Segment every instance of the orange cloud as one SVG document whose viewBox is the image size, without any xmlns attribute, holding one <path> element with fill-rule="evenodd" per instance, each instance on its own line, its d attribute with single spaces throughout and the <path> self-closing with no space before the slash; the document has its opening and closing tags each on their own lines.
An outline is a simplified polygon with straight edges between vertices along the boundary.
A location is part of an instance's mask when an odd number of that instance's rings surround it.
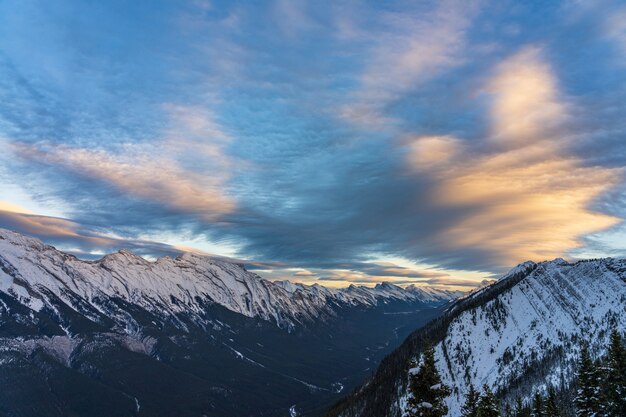
<svg viewBox="0 0 626 417">
<path fill-rule="evenodd" d="M 178 250 L 183 253 L 192 253 L 197 255 L 206 256 L 210 256 L 212 255 L 204 251 L 190 246 L 184 245 L 176 245 L 175 244 L 174 249 Z"/>
<path fill-rule="evenodd" d="M 171 208 L 198 215 L 207 220 L 217 220 L 221 215 L 234 211 L 235 203 L 224 190 L 230 171 L 231 161 L 222 148 L 230 139 L 207 114 L 198 109 L 178 106 L 168 106 L 172 126 L 167 130 L 165 139 L 158 144 L 144 145 L 126 144 L 113 151 L 89 148 L 77 148 L 65 146 L 34 145 L 16 142 L 9 143 L 14 152 L 22 157 L 64 167 L 82 174 L 111 184 L 126 193 L 160 203 Z M 195 170 L 193 165 L 199 162 L 203 164 L 202 172 Z M 184 161 L 189 161 L 189 167 Z"/>
<path fill-rule="evenodd" d="M 414 138 L 409 145 L 409 154 L 410 166 L 417 171 L 429 171 L 444 166 L 456 157 L 460 148 L 460 141 L 454 137 L 448 136 L 429 136 Z"/>
<path fill-rule="evenodd" d="M 37 215 L 26 212 L 19 207 L 5 202 L 0 201 L 0 218 L 3 224 L 9 224 L 13 230 L 18 230 L 21 232 L 44 237 L 53 237 L 76 238 L 86 241 L 95 246 L 102 245 L 111 245 L 112 240 L 107 238 L 94 236 L 87 236 L 79 234 L 76 230 L 78 226 L 76 223 L 66 219 Z"/>
<path fill-rule="evenodd" d="M 128 248 L 152 255 L 153 253 L 175 255 L 187 251 L 188 248 L 181 248 L 157 241 L 133 238 L 127 239 L 123 237 L 108 233 L 103 233 L 103 231 L 68 219 L 29 213 L 24 213 L 21 208 L 12 204 L 0 201 L 0 227 L 42 239 L 47 242 L 62 245 L 64 250 L 77 255 L 101 255 L 106 251 Z"/>
<path fill-rule="evenodd" d="M 523 50 L 505 61 L 497 68 L 494 76 L 487 85 L 486 90 L 493 98 L 493 103 L 491 111 L 492 127 L 492 142 L 506 146 L 514 145 L 521 146 L 533 142 L 549 139 L 555 132 L 567 119 L 567 105 L 560 96 L 555 78 L 548 64 L 544 62 L 541 58 L 539 49 L 532 47 Z"/>
<path fill-rule="evenodd" d="M 20 206 L 4 201 L 0 201 L 0 211 L 28 214 L 32 214 L 33 213 L 29 210 Z"/>
<path fill-rule="evenodd" d="M 504 266 L 528 259 L 540 260 L 557 257 L 581 245 L 580 237 L 606 229 L 618 223 L 620 219 L 593 211 L 590 207 L 593 200 L 618 183 L 620 171 L 616 169 L 584 165 L 581 159 L 567 154 L 567 133 L 568 110 L 571 105 L 560 93 L 557 82 L 548 64 L 544 62 L 538 49 L 528 48 L 511 57 L 497 67 L 485 89 L 493 99 L 490 113 L 491 135 L 486 139 L 497 152 L 480 154 L 461 152 L 461 141 L 453 139 L 419 138 L 414 141 L 408 154 L 408 162 L 412 169 L 426 169 L 438 184 L 432 196 L 433 204 L 444 207 L 466 207 L 467 214 L 436 237 L 447 248 L 477 248 L 491 253 Z"/>
</svg>

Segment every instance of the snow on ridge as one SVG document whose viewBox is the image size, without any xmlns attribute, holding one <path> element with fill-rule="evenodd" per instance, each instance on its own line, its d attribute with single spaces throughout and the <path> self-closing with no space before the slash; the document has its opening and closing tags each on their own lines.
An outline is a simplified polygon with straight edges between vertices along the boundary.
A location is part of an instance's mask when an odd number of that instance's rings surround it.
<svg viewBox="0 0 626 417">
<path fill-rule="evenodd" d="M 596 357 L 603 354 L 611 328 L 615 326 L 622 331 L 626 330 L 626 261 L 609 258 L 570 263 L 558 258 L 552 261 L 520 264 L 503 278 L 511 277 L 520 272 L 528 272 L 521 280 L 483 304 L 463 312 L 451 321 L 443 341 L 435 345 L 435 358 L 444 383 L 456 389 L 448 399 L 450 416 L 459 414 L 469 382 L 478 388 L 486 383 L 495 391 L 501 388 L 509 391 L 507 395 L 512 399 L 519 395 L 529 400 L 536 390 L 545 391 L 548 384 L 571 380 L 574 374 L 581 341 L 589 341 L 592 355 Z M 524 384 L 510 386 L 511 382 L 525 375 Z M 529 370 L 544 374 L 528 377 Z M 398 400 L 398 404 L 404 403 L 402 395 Z"/>
<path fill-rule="evenodd" d="M 381 298 L 410 301 L 439 302 L 447 301 L 454 296 L 434 292 L 405 290 L 392 284 L 380 284 L 374 288 L 351 286 L 345 289 L 332 290 L 317 284 L 309 285 L 287 282 L 270 282 L 236 264 L 220 259 L 189 253 L 174 258 L 164 257 L 149 261 L 127 250 L 121 250 L 94 261 L 84 261 L 44 244 L 39 240 L 0 228 L 0 291 L 7 292 L 32 309 L 39 310 L 49 303 L 44 290 L 49 291 L 69 305 L 74 305 L 68 294 L 74 294 L 89 304 L 99 297 L 118 297 L 153 312 L 188 313 L 201 317 L 208 303 L 216 303 L 239 314 L 275 321 L 281 327 L 291 328 L 300 323 L 334 314 L 331 306 L 340 304 L 376 306 Z"/>
<path fill-rule="evenodd" d="M 533 268 L 537 265 L 535 262 L 529 260 L 524 262 L 523 262 L 512 268 L 497 281 L 501 281 L 518 274 L 519 273 L 527 271 Z M 558 258 L 558 260 L 563 260 L 560 258 Z"/>
</svg>

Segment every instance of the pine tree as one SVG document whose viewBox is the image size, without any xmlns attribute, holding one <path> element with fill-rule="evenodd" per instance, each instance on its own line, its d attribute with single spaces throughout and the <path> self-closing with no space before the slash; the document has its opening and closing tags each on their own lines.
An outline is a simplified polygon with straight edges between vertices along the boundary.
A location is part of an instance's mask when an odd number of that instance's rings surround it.
<svg viewBox="0 0 626 417">
<path fill-rule="evenodd" d="M 606 409 L 606 416 L 611 417 L 621 417 L 626 416 L 626 353 L 620 333 L 615 329 L 612 330 L 608 351 L 607 366 L 604 389 Z"/>
<path fill-rule="evenodd" d="M 545 417 L 543 401 L 542 395 L 538 392 L 537 392 L 534 397 L 532 414 L 532 417 Z"/>
<path fill-rule="evenodd" d="M 545 407 L 545 417 L 561 417 L 561 414 L 558 408 L 556 396 L 556 392 L 554 387 L 550 386 L 548 390 L 548 394 Z"/>
<path fill-rule="evenodd" d="M 581 351 L 579 362 L 578 379 L 578 389 L 575 402 L 578 417 L 599 417 L 601 408 L 599 397 L 600 392 L 600 379 L 595 365 L 591 360 L 587 346 L 583 344 Z"/>
<path fill-rule="evenodd" d="M 512 417 L 514 416 L 512 408 L 510 404 L 510 403 L 507 402 L 505 406 L 504 415 L 504 417 Z"/>
<path fill-rule="evenodd" d="M 483 387 L 483 392 L 479 399 L 478 406 L 477 417 L 500 417 L 500 414 L 498 405 L 494 395 L 486 383 Z"/>
<path fill-rule="evenodd" d="M 470 384 L 468 392 L 466 395 L 465 403 L 462 408 L 462 412 L 461 417 L 477 417 L 478 407 L 478 403 L 480 395 L 474 388 L 473 384 Z"/>
<path fill-rule="evenodd" d="M 428 346 L 423 354 L 422 364 L 416 372 L 410 372 L 410 397 L 408 400 L 408 409 L 407 413 L 408 417 L 441 417 L 446 416 L 448 412 L 448 408 L 444 401 L 446 397 L 450 395 L 450 388 L 442 383 L 439 373 L 435 365 L 434 352 L 432 347 Z"/>
<path fill-rule="evenodd" d="M 525 410 L 523 403 L 522 398 L 518 396 L 516 400 L 516 403 L 514 413 L 515 417 L 520 417 L 524 416 Z"/>
</svg>

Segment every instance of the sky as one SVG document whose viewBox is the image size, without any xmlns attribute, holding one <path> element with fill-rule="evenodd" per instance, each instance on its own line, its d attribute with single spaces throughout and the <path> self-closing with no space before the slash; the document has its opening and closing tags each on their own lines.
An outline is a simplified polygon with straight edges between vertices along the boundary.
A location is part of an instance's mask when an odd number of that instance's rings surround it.
<svg viewBox="0 0 626 417">
<path fill-rule="evenodd" d="M 125 247 L 149 259 L 190 250 L 239 260 L 263 277 L 334 286 L 382 282 L 467 287 L 499 275 L 524 260 L 571 259 L 626 256 L 626 4 L 612 1 L 287 1 L 6 1 L 0 1 L 0 227 L 39 237 L 46 242 L 88 260 Z"/>
</svg>

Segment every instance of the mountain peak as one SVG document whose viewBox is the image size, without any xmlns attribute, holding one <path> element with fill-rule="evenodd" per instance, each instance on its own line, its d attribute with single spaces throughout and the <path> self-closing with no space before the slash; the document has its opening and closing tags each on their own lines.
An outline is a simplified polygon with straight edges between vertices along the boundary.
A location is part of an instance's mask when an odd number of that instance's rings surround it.
<svg viewBox="0 0 626 417">
<path fill-rule="evenodd" d="M 149 262 L 149 261 L 139 255 L 135 254 L 135 253 L 128 249 L 123 248 L 115 252 L 106 255 L 101 259 L 124 259 L 141 260 L 145 262 Z"/>
<path fill-rule="evenodd" d="M 47 304 L 53 309 L 55 302 L 49 299 L 51 295 L 72 306 L 77 300 L 98 310 L 101 306 L 93 305 L 96 300 L 114 297 L 139 306 L 157 315 L 185 314 L 194 316 L 199 323 L 203 321 L 207 304 L 218 304 L 236 313 L 271 321 L 282 327 L 290 328 L 304 322 L 311 322 L 330 313 L 331 305 L 362 305 L 368 307 L 376 306 L 381 298 L 413 302 L 444 302 L 440 297 L 422 297 L 389 283 L 382 283 L 373 289 L 354 285 L 342 290 L 331 290 L 320 285 L 309 286 L 297 283 L 268 281 L 234 263 L 221 259 L 190 253 L 186 253 L 174 259 L 167 257 L 151 262 L 126 249 L 107 255 L 95 262 L 83 261 L 45 245 L 40 241 L 0 228 L 0 261 L 7 270 L 14 271 L 15 276 L 8 278 L 1 288 L 7 287 L 13 293 L 25 294 L 22 298 L 25 305 L 33 302 L 40 308 Z M 32 265 L 46 264 L 33 274 Z"/>
<path fill-rule="evenodd" d="M 612 327 L 622 331 L 626 331 L 626 318 L 623 307 L 626 296 L 626 260 L 599 259 L 570 263 L 558 258 L 554 260 L 539 263 L 525 262 L 513 268 L 497 282 L 457 301 L 439 320 L 419 330 L 406 341 L 404 346 L 390 356 L 371 380 L 354 394 L 346 404 L 336 407 L 337 415 L 352 415 L 348 408 L 367 405 L 368 409 L 387 410 L 380 414 L 398 417 L 403 415 L 402 405 L 406 404 L 407 363 L 419 357 L 423 350 L 423 340 L 429 341 L 435 349 L 435 360 L 443 383 L 455 387 L 447 401 L 450 415 L 460 415 L 464 397 L 470 384 L 476 387 L 485 384 L 499 393 L 504 401 L 511 403 L 519 396 L 527 403 L 531 403 L 534 392 L 545 392 L 550 384 L 571 384 L 575 376 L 580 344 L 584 341 L 589 344 L 589 350 L 595 358 L 604 353 Z"/>
<path fill-rule="evenodd" d="M 383 282 L 376 284 L 374 288 L 376 289 L 389 290 L 401 289 L 402 288 L 398 286 L 387 281 L 383 281 Z"/>
<path fill-rule="evenodd" d="M 12 245 L 17 246 L 31 247 L 39 250 L 49 247 L 40 240 L 36 238 L 20 234 L 4 228 L 0 228 L 0 240 L 4 240 L 11 243 Z"/>
<path fill-rule="evenodd" d="M 538 264 L 534 262 L 529 260 L 524 262 L 523 262 L 512 268 L 506 273 L 501 277 L 497 281 L 505 280 L 510 277 L 517 275 L 517 274 L 526 272 L 531 270 L 535 268 Z"/>
</svg>

